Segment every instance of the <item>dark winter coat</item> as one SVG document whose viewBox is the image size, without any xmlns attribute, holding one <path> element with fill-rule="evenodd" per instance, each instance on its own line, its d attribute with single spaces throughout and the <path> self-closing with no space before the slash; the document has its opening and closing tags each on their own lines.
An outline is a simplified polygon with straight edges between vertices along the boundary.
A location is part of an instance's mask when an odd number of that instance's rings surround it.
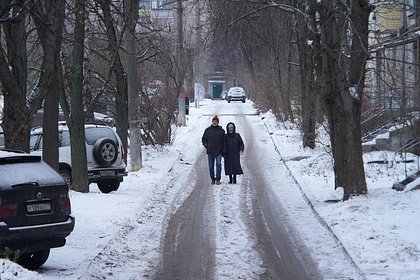
<svg viewBox="0 0 420 280">
<path fill-rule="evenodd" d="M 225 132 L 223 128 L 220 126 L 214 126 L 212 125 L 207 128 L 206 128 L 204 133 L 202 137 L 202 144 L 206 149 L 208 154 L 215 156 L 220 155 L 225 151 L 223 151 L 224 145 L 224 136 Z"/>
<path fill-rule="evenodd" d="M 229 133 L 227 126 L 226 128 L 227 132 L 225 136 L 225 148 L 224 159 L 225 175 L 239 175 L 243 173 L 240 162 L 240 152 L 244 150 L 244 143 L 239 133 L 236 133 L 236 126 L 232 123 L 228 123 L 234 125 L 235 129 L 233 133 Z"/>
</svg>

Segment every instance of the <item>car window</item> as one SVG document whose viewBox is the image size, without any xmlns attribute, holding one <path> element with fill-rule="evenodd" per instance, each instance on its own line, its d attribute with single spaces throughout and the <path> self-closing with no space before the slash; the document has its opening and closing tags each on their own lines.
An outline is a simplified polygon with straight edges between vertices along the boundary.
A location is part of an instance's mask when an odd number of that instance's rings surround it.
<svg viewBox="0 0 420 280">
<path fill-rule="evenodd" d="M 30 182 L 37 182 L 41 185 L 43 185 L 50 181 L 55 180 L 57 183 L 58 174 L 44 162 L 39 161 L 37 162 L 20 162 L 4 164 L 0 164 L 0 175 L 1 179 L 0 186 L 10 186 Z"/>
<path fill-rule="evenodd" d="M 30 137 L 30 150 L 33 151 L 41 150 L 42 148 L 42 134 L 31 134 Z M 39 144 L 38 142 L 39 140 Z"/>
<path fill-rule="evenodd" d="M 103 138 L 108 138 L 112 139 L 115 143 L 118 143 L 118 141 L 113 130 L 111 128 L 105 127 L 91 127 L 85 129 L 86 139 L 87 144 L 90 145 L 94 145 L 98 139 Z"/>
</svg>

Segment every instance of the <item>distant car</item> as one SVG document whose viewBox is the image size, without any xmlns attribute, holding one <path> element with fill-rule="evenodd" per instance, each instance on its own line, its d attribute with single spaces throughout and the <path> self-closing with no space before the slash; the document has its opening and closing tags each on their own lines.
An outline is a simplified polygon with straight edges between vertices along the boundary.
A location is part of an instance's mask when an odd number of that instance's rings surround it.
<svg viewBox="0 0 420 280">
<path fill-rule="evenodd" d="M 35 269 L 43 265 L 49 257 L 50 249 L 64 246 L 66 242 L 65 238 L 74 230 L 75 219 L 71 214 L 71 206 L 69 198 L 69 189 L 63 178 L 54 170 L 37 156 L 0 150 L 0 257 L 17 258 L 17 262 L 28 269 Z"/>
<path fill-rule="evenodd" d="M 227 97 L 227 101 L 230 103 L 232 101 L 242 101 L 242 103 L 245 103 L 246 101 L 246 97 L 244 89 L 241 87 L 233 87 L 229 89 Z"/>
<path fill-rule="evenodd" d="M 221 101 L 222 100 L 226 100 L 227 99 L 228 91 L 223 91 L 220 96 Z"/>
<path fill-rule="evenodd" d="M 127 174 L 126 170 L 126 166 L 124 162 L 124 149 L 121 141 L 118 135 L 113 128 L 103 125 L 85 124 L 86 149 L 88 166 L 88 175 L 89 183 L 97 183 L 98 187 L 103 193 L 107 193 L 118 190 L 120 183 Z M 59 172 L 63 177 L 69 186 L 71 185 L 71 175 L 72 169 L 70 139 L 69 130 L 65 122 L 59 122 Z M 35 128 L 31 130 L 30 145 L 31 154 L 42 155 L 42 128 Z"/>
</svg>

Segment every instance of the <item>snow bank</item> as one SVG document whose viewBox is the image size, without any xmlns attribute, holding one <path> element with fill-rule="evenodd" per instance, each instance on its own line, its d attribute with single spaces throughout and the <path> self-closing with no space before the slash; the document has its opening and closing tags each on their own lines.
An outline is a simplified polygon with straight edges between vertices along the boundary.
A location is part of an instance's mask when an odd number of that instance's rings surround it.
<svg viewBox="0 0 420 280">
<path fill-rule="evenodd" d="M 0 279 L 3 280 L 13 280 L 17 279 L 22 280 L 29 280 L 42 279 L 40 275 L 38 273 L 27 270 L 19 265 L 6 259 L 0 259 Z"/>
<path fill-rule="evenodd" d="M 314 150 L 303 148 L 301 144 L 301 135 L 294 124 L 277 125 L 273 115 L 267 113 L 264 120 L 269 130 L 273 132 L 272 137 L 283 159 L 291 170 L 307 196 L 319 214 L 342 242 L 353 259 L 365 273 L 368 279 L 419 279 L 420 273 L 420 218 L 420 191 L 398 192 L 392 189 L 393 183 L 404 179 L 406 174 L 411 174 L 418 171 L 418 158 L 412 155 L 413 163 L 404 163 L 394 152 L 379 151 L 368 153 L 364 155 L 366 178 L 369 194 L 356 197 L 344 202 L 340 201 L 342 197 L 342 189 L 334 190 L 333 162 L 328 149 L 328 138 L 326 133 L 321 130 L 318 136 L 319 143 Z M 418 180 L 409 185 L 409 188 L 419 184 Z M 367 163 L 374 161 L 383 163 Z"/>
</svg>

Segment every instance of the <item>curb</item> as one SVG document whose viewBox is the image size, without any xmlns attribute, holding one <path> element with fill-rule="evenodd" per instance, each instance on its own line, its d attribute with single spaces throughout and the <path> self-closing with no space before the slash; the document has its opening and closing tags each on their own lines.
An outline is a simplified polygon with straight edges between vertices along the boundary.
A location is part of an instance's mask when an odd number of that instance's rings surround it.
<svg viewBox="0 0 420 280">
<path fill-rule="evenodd" d="M 274 146 L 276 151 L 280 157 L 280 161 L 284 164 L 290 174 L 298 187 L 304 199 L 310 207 L 315 216 L 324 228 L 328 230 L 334 239 L 340 246 L 342 250 L 357 271 L 363 279 L 367 279 L 365 274 L 355 261 L 351 256 L 341 241 L 327 223 L 320 215 L 313 204 L 304 191 L 291 170 L 282 156 L 273 138 L 269 127 L 263 117 L 262 121 L 265 127 Z"/>
</svg>

